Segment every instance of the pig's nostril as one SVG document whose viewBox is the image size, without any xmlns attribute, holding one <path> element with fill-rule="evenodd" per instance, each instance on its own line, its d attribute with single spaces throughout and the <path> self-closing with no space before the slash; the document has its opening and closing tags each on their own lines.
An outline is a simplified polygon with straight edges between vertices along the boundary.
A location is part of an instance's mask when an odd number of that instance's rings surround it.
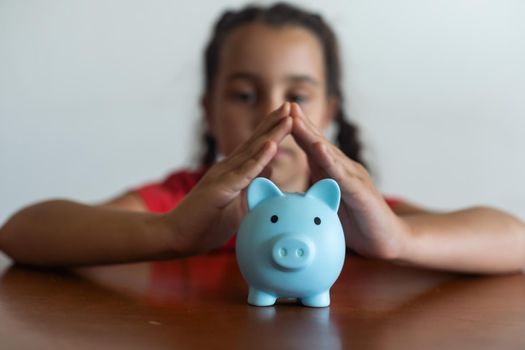
<svg viewBox="0 0 525 350">
<path fill-rule="evenodd" d="M 315 247 L 308 237 L 297 235 L 291 235 L 283 234 L 272 244 L 271 258 L 274 263 L 281 268 L 292 270 L 304 269 L 311 264 L 315 257 Z"/>
</svg>

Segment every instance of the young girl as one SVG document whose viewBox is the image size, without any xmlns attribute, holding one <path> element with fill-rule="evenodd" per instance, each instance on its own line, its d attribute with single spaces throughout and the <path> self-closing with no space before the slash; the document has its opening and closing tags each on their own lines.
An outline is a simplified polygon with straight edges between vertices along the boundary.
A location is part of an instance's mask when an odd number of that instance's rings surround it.
<svg viewBox="0 0 525 350">
<path fill-rule="evenodd" d="M 402 201 L 385 200 L 375 187 L 362 161 L 356 128 L 345 121 L 338 52 L 334 34 L 319 16 L 285 4 L 278 4 L 268 8 L 248 7 L 237 12 L 227 12 L 218 21 L 205 54 L 205 89 L 202 102 L 205 113 L 207 151 L 199 171 L 179 171 L 162 182 L 142 187 L 100 205 L 87 205 L 65 200 L 52 200 L 27 207 L 10 218 L 0 230 L 0 248 L 16 262 L 47 266 L 66 266 L 174 258 L 203 253 L 223 246 L 231 240 L 246 212 L 245 189 L 256 176 L 269 176 L 283 191 L 305 191 L 311 183 L 326 177 L 334 178 L 341 186 L 342 196 L 339 214 L 344 228 L 348 247 L 362 255 L 430 268 L 479 273 L 501 273 L 519 271 L 525 264 L 525 223 L 492 207 L 479 207 L 444 213 L 431 212 Z M 337 147 L 324 138 L 323 132 L 333 120 L 339 128 Z M 216 162 L 218 152 L 225 157 Z"/>
</svg>

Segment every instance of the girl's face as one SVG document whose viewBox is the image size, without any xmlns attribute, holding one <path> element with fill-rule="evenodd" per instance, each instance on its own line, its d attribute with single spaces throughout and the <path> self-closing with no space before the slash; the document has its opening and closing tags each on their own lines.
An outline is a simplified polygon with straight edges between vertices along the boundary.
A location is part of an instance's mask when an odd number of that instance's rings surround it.
<svg viewBox="0 0 525 350">
<path fill-rule="evenodd" d="M 337 103 L 327 97 L 324 61 L 321 45 L 316 37 L 306 29 L 296 26 L 288 26 L 277 28 L 258 23 L 241 26 L 228 34 L 221 49 L 217 74 L 210 94 L 204 100 L 209 129 L 216 140 L 221 153 L 227 156 L 238 146 L 247 140 L 262 119 L 286 101 L 297 102 L 302 108 L 305 114 L 321 131 L 325 129 L 332 117 Z M 305 154 L 289 134 L 282 142 L 276 155 L 270 164 L 272 169 L 272 178 L 284 191 L 305 191 L 308 180 L 308 162 Z"/>
</svg>

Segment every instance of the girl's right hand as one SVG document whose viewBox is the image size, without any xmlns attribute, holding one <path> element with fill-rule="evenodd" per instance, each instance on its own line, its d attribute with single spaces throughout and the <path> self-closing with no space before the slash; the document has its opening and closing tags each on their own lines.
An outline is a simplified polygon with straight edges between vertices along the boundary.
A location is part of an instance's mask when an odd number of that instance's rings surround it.
<svg viewBox="0 0 525 350">
<path fill-rule="evenodd" d="M 201 253 L 222 246 L 234 235 L 247 211 L 247 206 L 245 202 L 245 190 L 252 180 L 263 172 L 276 153 L 278 146 L 285 137 L 291 133 L 292 127 L 292 119 L 290 115 L 290 103 L 286 102 L 279 108 L 271 113 L 261 121 L 250 138 L 224 159 L 211 167 L 200 181 L 186 196 L 173 211 L 167 214 L 163 219 L 174 236 L 174 251 L 179 255 L 191 255 Z"/>
</svg>

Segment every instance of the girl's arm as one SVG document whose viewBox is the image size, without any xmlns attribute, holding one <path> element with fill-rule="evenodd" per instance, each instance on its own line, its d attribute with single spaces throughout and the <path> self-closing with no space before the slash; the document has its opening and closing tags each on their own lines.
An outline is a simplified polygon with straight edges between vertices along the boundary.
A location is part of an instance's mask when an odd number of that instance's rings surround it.
<svg viewBox="0 0 525 350">
<path fill-rule="evenodd" d="M 475 207 L 446 213 L 434 213 L 421 211 L 410 214 L 401 215 L 400 219 L 407 224 L 408 229 L 401 239 L 397 256 L 392 257 L 397 261 L 428 268 L 443 269 L 454 271 L 478 273 L 497 273 L 516 272 L 525 268 L 525 224 L 518 219 L 502 211 L 493 208 L 483 207 Z"/>
<path fill-rule="evenodd" d="M 64 200 L 53 200 L 39 203 L 23 209 L 10 218 L 0 230 L 0 249 L 18 263 L 42 266 L 65 266 L 107 263 L 113 263 L 176 257 L 177 248 L 173 238 L 176 234 L 171 227 L 165 225 L 162 215 L 140 212 L 140 204 L 133 205 L 132 196 L 124 196 L 104 205 L 95 206 Z"/>
<path fill-rule="evenodd" d="M 261 174 L 277 152 L 278 145 L 291 131 L 290 104 L 286 103 L 262 120 L 250 138 L 224 159 L 211 167 L 200 181 L 173 210 L 165 214 L 139 212 L 144 209 L 133 196 L 126 196 L 99 206 L 87 205 L 65 200 L 54 200 L 33 205 L 18 212 L 0 228 L 0 249 L 9 255 L 15 262 L 44 266 L 66 266 L 107 263 L 114 263 L 173 258 L 201 253 L 224 245 L 234 233 L 247 209 L 242 194 L 253 178 Z"/>
<path fill-rule="evenodd" d="M 384 199 L 375 186 L 367 170 L 360 164 L 347 157 L 342 151 L 327 140 L 303 113 L 299 105 L 293 103 L 291 111 L 291 115 L 294 121 L 292 134 L 307 155 L 314 180 L 326 177 L 334 178 L 341 187 L 341 203 L 339 213 L 345 232 L 347 245 L 360 254 L 371 257 L 397 261 L 423 267 L 470 273 L 504 273 L 521 271 L 525 266 L 525 223 L 504 212 L 494 209 L 482 207 L 473 208 L 447 213 L 434 213 L 406 204 L 395 213 L 389 208 Z"/>
</svg>

